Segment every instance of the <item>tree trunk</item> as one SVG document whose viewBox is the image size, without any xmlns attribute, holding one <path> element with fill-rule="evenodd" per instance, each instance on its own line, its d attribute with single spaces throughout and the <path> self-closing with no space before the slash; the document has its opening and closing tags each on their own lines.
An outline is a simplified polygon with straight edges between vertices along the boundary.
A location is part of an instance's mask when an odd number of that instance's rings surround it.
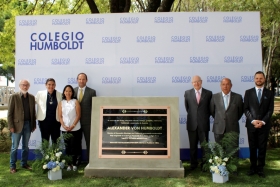
<svg viewBox="0 0 280 187">
<path fill-rule="evenodd" d="M 172 4 L 173 4 L 174 0 L 162 0 L 162 2 L 158 10 L 158 12 L 170 12 Z"/>
<path fill-rule="evenodd" d="M 146 11 L 147 12 L 157 12 L 157 10 L 159 7 L 161 3 L 161 0 L 148 0 L 148 5 Z"/>
<path fill-rule="evenodd" d="M 86 0 L 88 5 L 90 9 L 92 14 L 96 14 L 100 12 L 99 11 L 96 5 L 94 0 Z"/>
</svg>

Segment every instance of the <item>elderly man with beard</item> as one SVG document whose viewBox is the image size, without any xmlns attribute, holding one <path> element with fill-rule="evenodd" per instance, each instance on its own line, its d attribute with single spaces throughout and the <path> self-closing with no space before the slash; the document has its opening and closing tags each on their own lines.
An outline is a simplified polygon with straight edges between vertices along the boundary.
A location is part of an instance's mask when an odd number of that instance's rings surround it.
<svg viewBox="0 0 280 187">
<path fill-rule="evenodd" d="M 10 173 L 16 173 L 17 151 L 21 137 L 22 139 L 21 165 L 22 168 L 28 169 L 32 168 L 27 164 L 28 156 L 29 151 L 28 144 L 31 134 L 36 128 L 35 100 L 35 97 L 31 94 L 27 92 L 31 84 L 26 80 L 21 80 L 19 83 L 19 92 L 15 93 L 10 97 L 8 107 L 8 125 L 9 129 L 12 134 L 12 142 L 10 158 Z"/>
</svg>

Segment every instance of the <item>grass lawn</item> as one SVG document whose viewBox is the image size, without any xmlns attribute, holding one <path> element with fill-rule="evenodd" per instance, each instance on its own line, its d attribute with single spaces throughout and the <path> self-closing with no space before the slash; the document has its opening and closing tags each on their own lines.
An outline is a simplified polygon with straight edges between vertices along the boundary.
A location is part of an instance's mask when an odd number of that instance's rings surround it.
<svg viewBox="0 0 280 187">
<path fill-rule="evenodd" d="M 76 187 L 80 186 L 103 187 L 110 187 L 108 186 L 117 187 L 165 187 L 206 186 L 234 186 L 238 187 L 240 186 L 245 187 L 264 186 L 275 187 L 280 186 L 279 173 L 280 175 L 280 156 L 279 158 L 280 148 L 275 149 L 269 149 L 267 153 L 267 161 L 265 169 L 266 178 L 261 178 L 257 175 L 249 177 L 246 173 L 249 167 L 249 159 L 240 160 L 239 165 L 239 176 L 231 175 L 229 177 L 229 181 L 224 184 L 218 184 L 212 183 L 212 177 L 210 172 L 201 172 L 198 168 L 190 173 L 189 166 L 189 162 L 184 162 L 185 172 L 185 178 L 113 178 L 90 178 L 84 177 L 83 169 L 85 165 L 79 166 L 78 172 L 67 172 L 64 168 L 63 173 L 63 180 L 51 181 L 48 179 L 47 174 L 38 174 L 19 167 L 17 173 L 13 174 L 9 174 L 9 153 L 0 153 L 0 187 L 19 186 L 24 187 L 28 186 L 41 187 L 50 187 L 54 186 L 63 187 Z M 17 166 L 21 165 L 18 161 Z"/>
</svg>

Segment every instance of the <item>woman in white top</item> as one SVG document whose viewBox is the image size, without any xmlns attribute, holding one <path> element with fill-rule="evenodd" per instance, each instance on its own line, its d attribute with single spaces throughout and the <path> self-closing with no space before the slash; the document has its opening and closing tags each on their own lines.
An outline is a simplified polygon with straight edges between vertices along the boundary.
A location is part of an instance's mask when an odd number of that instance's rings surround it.
<svg viewBox="0 0 280 187">
<path fill-rule="evenodd" d="M 76 161 L 77 163 L 77 158 L 80 153 L 80 148 L 81 144 L 82 134 L 80 122 L 81 110 L 79 102 L 75 99 L 74 98 L 74 90 L 72 86 L 70 85 L 66 85 L 63 90 L 62 97 L 62 101 L 59 103 L 58 108 L 59 119 L 61 124 L 60 130 L 61 130 L 63 134 L 68 133 L 72 134 L 72 137 L 66 140 L 65 139 L 66 147 L 66 154 L 72 156 L 72 163 L 69 163 L 69 165 L 67 169 L 69 171 L 73 169 L 73 171 L 77 171 Z"/>
</svg>

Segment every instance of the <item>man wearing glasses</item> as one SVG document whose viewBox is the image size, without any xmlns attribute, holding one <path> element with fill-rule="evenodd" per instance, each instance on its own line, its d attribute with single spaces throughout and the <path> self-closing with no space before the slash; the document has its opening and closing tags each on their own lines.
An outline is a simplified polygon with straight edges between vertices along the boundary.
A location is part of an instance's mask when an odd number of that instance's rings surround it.
<svg viewBox="0 0 280 187">
<path fill-rule="evenodd" d="M 35 100 L 35 97 L 28 92 L 29 86 L 30 88 L 30 83 L 26 80 L 21 80 L 19 83 L 19 92 L 15 93 L 10 97 L 8 107 L 8 125 L 9 129 L 12 134 L 12 142 L 10 158 L 10 173 L 16 173 L 17 151 L 21 137 L 22 139 L 22 144 L 21 163 L 21 167 L 27 169 L 32 169 L 27 163 L 29 150 L 28 145 L 31 134 L 36 128 Z"/>
</svg>

